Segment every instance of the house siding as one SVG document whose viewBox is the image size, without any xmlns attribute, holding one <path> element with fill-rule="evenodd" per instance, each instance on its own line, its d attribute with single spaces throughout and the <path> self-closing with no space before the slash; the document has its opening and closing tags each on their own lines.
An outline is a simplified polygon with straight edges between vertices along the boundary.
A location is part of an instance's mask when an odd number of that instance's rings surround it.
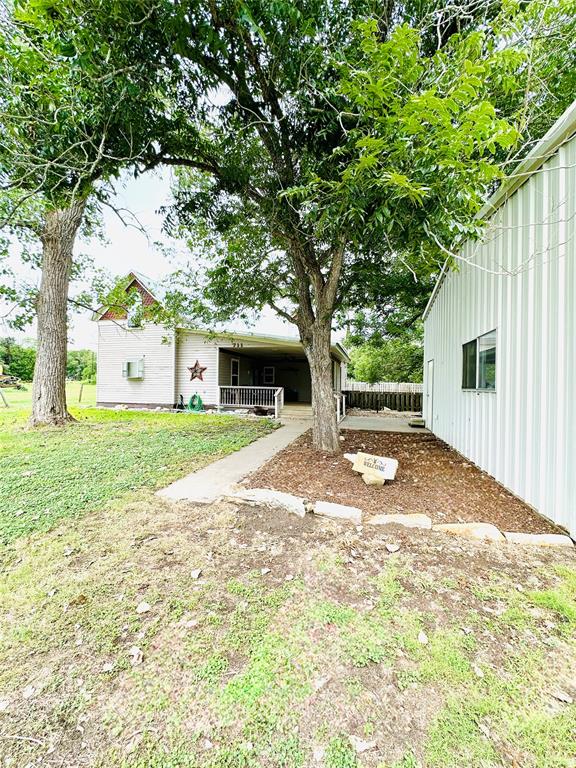
<svg viewBox="0 0 576 768">
<path fill-rule="evenodd" d="M 122 403 L 140 405 L 156 405 L 171 406 L 174 402 L 174 337 L 173 332 L 158 325 L 146 324 L 141 328 L 127 328 L 125 322 L 103 321 L 98 322 L 97 381 L 97 403 L 102 404 L 111 404 Z M 140 379 L 127 379 L 123 377 L 123 365 L 126 361 L 144 359 L 144 377 Z"/>
<path fill-rule="evenodd" d="M 576 483 L 572 477 L 576 466 L 576 309 L 576 138 L 561 145 L 557 152 L 502 205 L 490 219 L 481 242 L 469 242 L 462 251 L 458 270 L 447 274 L 432 304 L 425 323 L 424 412 L 428 428 L 548 518 L 576 534 Z M 463 344 L 495 328 L 497 332 L 496 391 L 465 391 L 461 388 Z M 433 382 L 428 363 L 433 360 Z"/>
<path fill-rule="evenodd" d="M 231 360 L 236 358 L 239 362 L 239 386 L 252 386 L 254 382 L 253 379 L 253 360 L 224 350 L 220 350 L 219 367 L 219 382 L 220 386 L 231 386 Z"/>
<path fill-rule="evenodd" d="M 206 406 L 216 406 L 218 402 L 218 375 L 219 359 L 217 342 L 211 337 L 193 332 L 179 331 L 177 335 L 176 364 L 176 400 L 181 394 L 186 404 L 193 394 L 199 394 Z M 203 380 L 195 379 L 191 381 L 188 368 L 193 366 L 197 360 L 206 369 L 203 373 Z"/>
</svg>

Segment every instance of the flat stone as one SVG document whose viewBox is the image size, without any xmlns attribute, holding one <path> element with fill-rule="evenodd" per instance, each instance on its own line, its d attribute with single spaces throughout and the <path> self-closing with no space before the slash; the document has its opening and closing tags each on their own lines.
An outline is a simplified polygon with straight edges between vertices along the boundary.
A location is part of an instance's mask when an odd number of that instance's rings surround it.
<svg viewBox="0 0 576 768">
<path fill-rule="evenodd" d="M 371 486 L 381 487 L 385 484 L 385 480 L 383 477 L 367 472 L 362 475 L 362 479 L 366 485 Z"/>
<path fill-rule="evenodd" d="M 417 513 L 411 514 L 384 514 L 376 515 L 366 521 L 372 525 L 377 525 L 398 524 L 406 527 L 432 529 L 432 521 L 430 517 L 424 514 Z"/>
<path fill-rule="evenodd" d="M 315 514 L 332 518 L 349 520 L 357 525 L 361 523 L 362 519 L 362 512 L 360 508 L 323 501 L 317 501 L 314 506 L 314 510 Z"/>
<path fill-rule="evenodd" d="M 398 461 L 395 459 L 373 455 L 361 452 L 358 452 L 355 457 L 353 465 L 353 470 L 363 474 L 367 473 L 371 475 L 379 475 L 385 480 L 394 480 L 398 467 Z"/>
<path fill-rule="evenodd" d="M 248 501 L 257 502 L 279 508 L 285 509 L 303 518 L 306 513 L 306 502 L 303 498 L 295 496 L 291 494 L 268 489 L 246 489 L 240 491 L 235 494 L 235 498 L 240 498 Z"/>
<path fill-rule="evenodd" d="M 454 524 L 439 524 L 432 526 L 432 530 L 439 531 L 455 535 L 459 535 L 469 539 L 499 541 L 505 541 L 504 536 L 497 527 L 491 524 L 483 523 L 458 523 Z"/>
<path fill-rule="evenodd" d="M 515 532 L 503 532 L 507 541 L 518 544 L 522 544 L 557 547 L 574 547 L 574 543 L 568 535 L 556 534 L 534 534 Z"/>
</svg>

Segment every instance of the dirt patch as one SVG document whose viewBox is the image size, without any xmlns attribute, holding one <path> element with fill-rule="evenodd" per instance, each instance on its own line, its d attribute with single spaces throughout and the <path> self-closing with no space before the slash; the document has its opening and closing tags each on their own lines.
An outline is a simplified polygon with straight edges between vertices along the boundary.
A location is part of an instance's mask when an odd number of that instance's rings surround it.
<svg viewBox="0 0 576 768">
<path fill-rule="evenodd" d="M 353 505 L 370 514 L 395 513 L 426 513 L 435 523 L 480 522 L 492 523 L 502 530 L 535 533 L 558 532 L 558 528 L 510 493 L 496 481 L 432 435 L 343 430 L 343 451 L 353 453 L 360 451 L 395 458 L 400 462 L 396 480 L 380 488 L 366 486 L 359 474 L 353 471 L 351 463 L 342 456 L 321 453 L 312 449 L 310 432 L 305 434 L 280 453 L 249 478 L 248 486 L 274 489 L 316 500 L 324 500 Z"/>
</svg>

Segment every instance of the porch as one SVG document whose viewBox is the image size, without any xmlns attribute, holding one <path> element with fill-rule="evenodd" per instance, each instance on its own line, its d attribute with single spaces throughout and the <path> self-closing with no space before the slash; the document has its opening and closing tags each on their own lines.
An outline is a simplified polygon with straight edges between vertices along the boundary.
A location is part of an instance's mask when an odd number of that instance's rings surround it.
<svg viewBox="0 0 576 768">
<path fill-rule="evenodd" d="M 291 345 L 284 345 L 280 348 L 272 348 L 268 345 L 219 347 L 218 374 L 218 410 L 237 409 L 249 409 L 257 413 L 267 413 L 278 419 L 305 420 L 312 418 L 312 391 L 309 365 L 300 345 L 296 342 Z M 341 360 L 332 359 L 332 380 L 334 391 L 334 404 L 339 420 L 345 416 L 345 402 L 340 390 L 341 377 Z"/>
</svg>

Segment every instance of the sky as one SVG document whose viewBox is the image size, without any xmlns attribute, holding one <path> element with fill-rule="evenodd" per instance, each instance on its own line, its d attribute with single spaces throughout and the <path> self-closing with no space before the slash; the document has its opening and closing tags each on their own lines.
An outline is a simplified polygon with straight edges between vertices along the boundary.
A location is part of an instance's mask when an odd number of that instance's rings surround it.
<svg viewBox="0 0 576 768">
<path fill-rule="evenodd" d="M 167 237 L 162 231 L 163 218 L 159 209 L 170 201 L 170 170 L 164 170 L 154 173 L 145 174 L 137 179 L 129 177 L 118 187 L 114 204 L 119 209 L 126 209 L 135 215 L 146 231 L 146 235 L 134 227 L 126 227 L 111 209 L 104 208 L 104 232 L 107 244 L 96 240 L 77 243 L 76 252 L 90 255 L 96 267 L 102 268 L 116 276 L 124 276 L 134 269 L 156 281 L 167 276 L 179 265 L 186 261 L 187 251 L 185 244 Z M 69 349 L 97 348 L 97 324 L 91 320 L 91 311 L 70 314 Z M 232 322 L 227 326 L 231 330 L 249 330 L 262 333 L 297 336 L 296 328 L 277 317 L 271 310 L 266 310 L 255 324 L 250 326 L 237 322 Z M 31 326 L 23 332 L 16 332 L 10 329 L 4 321 L 0 320 L 0 336 L 12 335 L 20 339 L 35 337 L 35 326 Z M 31 279 L 31 273 L 14 253 L 11 262 L 18 279 Z M 161 250 L 153 244 L 159 240 L 170 247 L 172 255 L 169 260 Z M 35 273 L 32 279 L 39 283 L 39 273 Z M 0 303 L 0 316 L 4 312 Z"/>
</svg>

